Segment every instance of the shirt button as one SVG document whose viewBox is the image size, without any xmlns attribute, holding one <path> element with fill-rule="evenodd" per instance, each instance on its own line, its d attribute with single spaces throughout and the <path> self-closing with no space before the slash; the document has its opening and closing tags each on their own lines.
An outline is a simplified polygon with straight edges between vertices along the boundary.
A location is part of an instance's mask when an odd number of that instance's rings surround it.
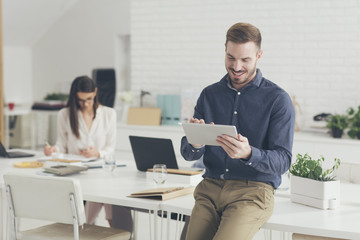
<svg viewBox="0 0 360 240">
<path fill-rule="evenodd" d="M 237 114 L 237 111 L 234 111 L 234 114 Z"/>
<path fill-rule="evenodd" d="M 238 92 L 237 95 L 240 95 L 242 93 Z"/>
<path fill-rule="evenodd" d="M 221 174 L 220 177 L 220 179 L 224 179 L 224 174 Z"/>
<path fill-rule="evenodd" d="M 192 152 L 195 152 L 193 149 Z"/>
<path fill-rule="evenodd" d="M 224 170 L 227 172 L 229 172 L 229 169 Z"/>
<path fill-rule="evenodd" d="M 250 165 L 252 165 L 251 161 L 249 164 Z"/>
</svg>

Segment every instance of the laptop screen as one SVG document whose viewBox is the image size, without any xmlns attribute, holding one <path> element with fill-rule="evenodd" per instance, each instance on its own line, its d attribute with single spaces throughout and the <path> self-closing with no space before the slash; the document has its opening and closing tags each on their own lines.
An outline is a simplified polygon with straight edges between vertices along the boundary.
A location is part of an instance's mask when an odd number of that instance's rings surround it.
<svg viewBox="0 0 360 240">
<path fill-rule="evenodd" d="M 0 156 L 4 157 L 8 157 L 8 154 L 4 146 L 0 140 Z"/>
<path fill-rule="evenodd" d="M 8 158 L 17 158 L 28 157 L 32 157 L 35 155 L 31 153 L 19 152 L 21 151 L 15 151 L 7 152 L 4 146 L 1 142 L 0 140 L 0 156 Z"/>
<path fill-rule="evenodd" d="M 147 171 L 147 169 L 152 168 L 154 164 L 166 164 L 167 168 L 178 169 L 178 166 L 173 146 L 171 139 L 153 138 L 147 137 L 133 136 L 129 136 L 130 143 L 138 171 Z"/>
</svg>

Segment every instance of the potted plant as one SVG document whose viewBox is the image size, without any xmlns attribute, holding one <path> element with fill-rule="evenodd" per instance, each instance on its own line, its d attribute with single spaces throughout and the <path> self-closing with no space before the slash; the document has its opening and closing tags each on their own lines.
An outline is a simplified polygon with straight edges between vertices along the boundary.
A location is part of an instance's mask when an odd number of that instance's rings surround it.
<svg viewBox="0 0 360 240">
<path fill-rule="evenodd" d="M 48 101 L 52 101 L 54 100 L 66 102 L 68 99 L 68 94 L 58 93 L 51 93 L 47 94 L 44 98 L 44 100 Z"/>
<path fill-rule="evenodd" d="M 335 157 L 333 167 L 324 171 L 322 165 L 326 159 L 322 156 L 316 160 L 312 159 L 308 154 L 302 155 L 297 153 L 297 158 L 295 163 L 291 165 L 289 171 L 291 174 L 291 201 L 323 209 L 334 209 L 339 205 L 340 189 L 340 181 L 336 180 L 333 174 L 336 169 L 340 166 L 340 159 L 336 158 Z"/>
<path fill-rule="evenodd" d="M 350 108 L 349 108 L 348 112 L 349 118 L 349 122 L 350 128 L 348 132 L 348 135 L 352 138 L 356 138 L 360 139 L 360 107 L 359 105 L 357 111 L 354 110 L 356 109 Z"/>
<path fill-rule="evenodd" d="M 344 115 L 337 114 L 333 115 L 329 115 L 326 119 L 327 125 L 326 125 L 331 131 L 333 137 L 336 138 L 341 138 L 343 133 L 344 129 L 346 129 L 348 125 L 348 119 L 347 115 Z"/>
</svg>

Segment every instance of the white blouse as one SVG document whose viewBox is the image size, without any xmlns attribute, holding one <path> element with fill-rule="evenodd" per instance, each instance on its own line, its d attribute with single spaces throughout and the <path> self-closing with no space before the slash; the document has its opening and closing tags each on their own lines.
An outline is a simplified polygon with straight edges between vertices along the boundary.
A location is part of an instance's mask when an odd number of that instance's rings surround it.
<svg viewBox="0 0 360 240">
<path fill-rule="evenodd" d="M 59 111 L 57 121 L 58 128 L 57 133 L 58 131 L 57 141 L 55 147 L 57 148 L 58 152 L 72 154 L 79 154 L 80 149 L 87 148 L 92 146 L 100 152 L 100 158 L 103 158 L 105 155 L 114 153 L 116 142 L 116 113 L 114 109 L 105 106 L 99 105 L 96 111 L 96 117 L 93 121 L 90 130 L 88 130 L 80 110 L 78 111 L 79 131 L 80 137 L 79 139 L 73 134 L 70 123 L 69 112 L 69 108 L 64 108 Z"/>
</svg>

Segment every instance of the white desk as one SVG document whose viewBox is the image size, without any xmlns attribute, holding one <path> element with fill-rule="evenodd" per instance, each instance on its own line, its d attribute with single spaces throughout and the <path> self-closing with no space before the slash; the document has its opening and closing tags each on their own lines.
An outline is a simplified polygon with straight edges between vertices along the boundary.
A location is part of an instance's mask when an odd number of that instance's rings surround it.
<svg viewBox="0 0 360 240">
<path fill-rule="evenodd" d="M 291 202 L 288 193 L 278 192 L 275 197 L 275 207 L 273 215 L 263 227 L 265 229 L 275 230 L 287 232 L 293 232 L 323 236 L 336 237 L 352 239 L 360 239 L 360 185 L 342 184 L 341 186 L 342 196 L 340 209 L 334 210 L 322 210 L 297 204 Z M 134 161 L 130 159 L 125 161 L 128 167 L 117 168 L 113 177 L 102 169 L 91 169 L 86 172 L 76 175 L 71 176 L 80 180 L 85 200 L 101 202 L 129 207 L 153 210 L 155 211 L 160 210 L 188 215 L 190 215 L 194 202 L 192 195 L 184 196 L 160 202 L 155 200 L 137 199 L 127 197 L 130 193 L 141 190 L 157 187 L 152 181 L 146 180 L 145 174 L 134 170 Z M 13 163 L 33 159 L 6 159 L 0 158 L 0 186 L 3 190 L 3 174 L 10 171 L 18 171 L 27 173 L 39 171 L 39 169 L 17 169 L 12 167 Z M 0 224 L 4 227 L 4 211 L 0 220 Z M 4 191 L 1 198 L 2 202 L 4 199 Z M 174 185 L 183 185 L 181 184 L 171 184 Z M 156 225 L 157 220 L 153 221 Z"/>
<path fill-rule="evenodd" d="M 293 232 L 329 237 L 349 239 L 360 239 L 360 223 L 359 219 L 360 209 L 360 203 L 342 204 L 340 208 L 336 210 L 322 210 L 308 207 L 298 204 L 292 203 L 288 197 L 276 197 L 276 203 L 274 213 L 267 223 L 262 227 L 266 229 L 275 230 L 286 232 Z M 346 187 L 343 184 L 342 187 Z"/>
<path fill-rule="evenodd" d="M 136 171 L 134 160 L 127 155 L 127 160 L 118 160 L 118 162 L 127 164 L 127 167 L 119 167 L 111 174 L 100 168 L 94 169 L 89 169 L 88 171 L 69 176 L 79 180 L 82 188 L 83 196 L 84 200 L 98 202 L 147 210 L 151 213 L 153 220 L 150 222 L 154 225 L 149 229 L 152 229 L 151 235 L 153 235 L 153 239 L 159 239 L 157 229 L 158 229 L 157 225 L 159 218 L 156 211 L 160 210 L 161 201 L 137 198 L 130 198 L 128 197 L 131 193 L 143 190 L 159 187 L 152 181 L 146 178 L 146 173 Z M 32 161 L 41 156 L 41 153 L 33 152 L 38 154 L 33 158 L 24 158 L 12 159 L 0 158 L 0 182 L 1 198 L 0 226 L 3 226 L 3 229 L 0 228 L 2 239 L 6 239 L 6 232 L 5 227 L 7 211 L 6 206 L 5 190 L 4 186 L 3 175 L 7 172 L 13 171 L 22 172 L 25 174 L 35 174 L 42 169 L 37 168 L 33 169 L 19 168 L 14 168 L 13 164 L 17 162 L 26 161 Z M 161 186 L 187 186 L 183 184 L 172 183 L 168 183 Z"/>
<path fill-rule="evenodd" d="M 290 194 L 278 191 L 275 195 L 275 205 L 273 215 L 262 227 L 264 229 L 274 230 L 284 232 L 290 232 L 315 235 L 329 237 L 351 239 L 357 240 L 360 239 L 360 185 L 341 183 L 341 206 L 335 210 L 322 210 L 290 202 Z M 191 210 L 195 200 L 189 195 L 161 202 L 161 206 L 162 210 L 172 212 L 180 213 L 186 215 L 191 215 Z"/>
</svg>

